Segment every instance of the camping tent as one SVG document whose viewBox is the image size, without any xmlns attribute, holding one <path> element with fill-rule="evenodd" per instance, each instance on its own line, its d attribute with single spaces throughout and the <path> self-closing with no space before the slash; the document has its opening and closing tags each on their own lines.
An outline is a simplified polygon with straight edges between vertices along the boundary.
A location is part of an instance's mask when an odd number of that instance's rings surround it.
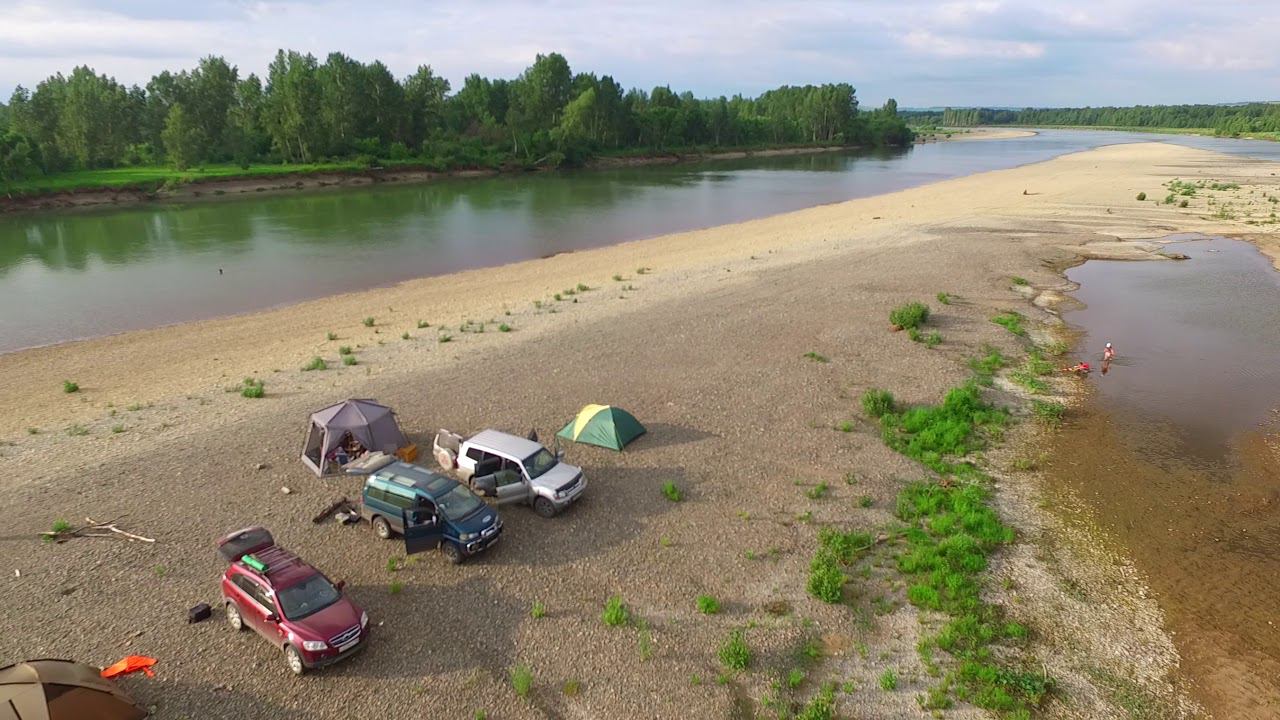
<svg viewBox="0 0 1280 720">
<path fill-rule="evenodd" d="M 584 407 L 573 420 L 558 432 L 556 436 L 581 443 L 585 443 L 620 451 L 625 445 L 646 432 L 645 428 L 635 417 L 625 410 L 613 406 L 592 404 Z"/>
<path fill-rule="evenodd" d="M 0 720 L 82 720 L 86 718 L 97 720 L 140 720 L 148 713 L 139 707 L 112 681 L 102 678 L 96 668 L 67 660 L 45 659 L 19 663 L 0 668 Z"/>
<path fill-rule="evenodd" d="M 302 457 L 303 461 L 318 475 L 322 476 L 327 472 L 333 470 L 330 455 L 349 435 L 370 451 L 380 451 L 392 454 L 408 444 L 390 408 L 367 399 L 350 399 L 312 414 Z"/>
</svg>

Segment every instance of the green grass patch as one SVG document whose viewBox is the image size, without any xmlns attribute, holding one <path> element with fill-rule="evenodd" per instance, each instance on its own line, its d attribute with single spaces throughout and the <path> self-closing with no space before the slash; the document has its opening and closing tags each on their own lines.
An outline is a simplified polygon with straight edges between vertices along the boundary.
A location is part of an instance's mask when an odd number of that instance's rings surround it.
<svg viewBox="0 0 1280 720">
<path fill-rule="evenodd" d="M 88 435 L 89 431 L 85 426 L 78 424 L 72 424 L 66 428 L 66 435 L 75 437 Z"/>
<path fill-rule="evenodd" d="M 327 363 L 323 358 L 316 356 L 300 369 L 303 371 L 308 371 L 325 370 L 327 367 Z"/>
<path fill-rule="evenodd" d="M 510 671 L 510 682 L 517 696 L 523 698 L 527 696 L 532 688 L 533 682 L 533 675 L 531 670 L 528 665 L 522 664 L 516 664 Z"/>
<path fill-rule="evenodd" d="M 700 595 L 696 600 L 698 611 L 703 614 L 710 615 L 719 613 L 721 608 L 720 604 L 716 598 L 710 595 Z"/>
<path fill-rule="evenodd" d="M 1010 375 L 1010 379 L 1016 384 L 1030 392 L 1042 394 L 1048 392 L 1048 386 L 1046 382 L 1039 377 L 1023 368 L 1013 371 Z"/>
<path fill-rule="evenodd" d="M 675 483 L 671 481 L 666 481 L 662 486 L 661 491 L 664 497 L 672 502 L 679 502 L 683 499 L 683 495 L 681 491 Z"/>
<path fill-rule="evenodd" d="M 1016 286 L 1024 286 L 1028 285 L 1028 281 L 1025 278 L 1018 276 L 1011 277 L 1011 282 Z"/>
<path fill-rule="evenodd" d="M 546 605 L 540 601 L 534 601 L 531 607 L 530 614 L 531 618 L 536 619 L 540 619 L 546 615 Z"/>
<path fill-rule="evenodd" d="M 829 485 L 825 482 L 820 482 L 815 486 L 808 489 L 805 493 L 808 498 L 815 500 L 821 499 L 827 495 L 829 491 Z"/>
<path fill-rule="evenodd" d="M 927 348 L 933 348 L 940 344 L 943 340 L 943 336 L 937 331 L 933 331 L 923 338 L 923 342 Z"/>
<path fill-rule="evenodd" d="M 630 612 L 619 595 L 615 595 L 608 598 L 601 616 L 604 624 L 610 627 L 619 627 L 624 626 L 630 622 L 631 616 Z"/>
<path fill-rule="evenodd" d="M 941 304 L 946 305 L 950 305 L 952 300 L 952 296 L 945 292 L 938 292 L 936 296 L 937 301 Z"/>
<path fill-rule="evenodd" d="M 349 354 L 345 355 L 341 355 L 341 361 L 344 366 L 354 366 L 358 364 L 356 356 Z"/>
<path fill-rule="evenodd" d="M 881 417 L 882 439 L 892 448 L 939 472 L 951 472 L 952 465 L 948 458 L 963 456 L 984 446 L 983 430 L 1006 425 L 1008 412 L 993 408 L 983 401 L 977 385 L 972 382 L 948 391 L 941 405 L 915 407 L 900 413 L 888 413 Z"/>
<path fill-rule="evenodd" d="M 451 334 L 442 334 L 438 336 L 438 342 L 442 344 L 445 343 L 451 342 L 453 338 Z"/>
<path fill-rule="evenodd" d="M 511 332 L 512 328 L 509 324 L 505 323 L 501 323 L 498 327 L 499 332 L 506 333 Z"/>
<path fill-rule="evenodd" d="M 887 390 L 872 388 L 864 392 L 861 398 L 861 404 L 864 411 L 871 418 L 880 418 L 895 411 L 896 403 L 892 394 Z"/>
<path fill-rule="evenodd" d="M 795 720 L 833 720 L 835 713 L 834 689 L 833 685 L 827 685 L 816 695 L 800 708 L 795 715 Z"/>
<path fill-rule="evenodd" d="M 830 359 L 818 353 L 813 351 L 809 351 L 804 354 L 803 357 L 819 363 L 828 363 Z"/>
<path fill-rule="evenodd" d="M 991 318 L 991 322 L 1003 327 L 1016 336 L 1023 337 L 1027 335 L 1027 332 L 1023 325 L 1024 317 L 1020 313 L 1013 311 L 1006 311 Z"/>
<path fill-rule="evenodd" d="M 80 387 L 77 383 L 70 380 L 64 380 L 62 387 L 63 387 L 63 392 L 68 394 L 73 393 L 79 392 Z"/>
<path fill-rule="evenodd" d="M 809 594 L 818 599 L 833 604 L 842 602 L 844 586 L 849 580 L 844 568 L 853 563 L 863 551 L 871 547 L 872 541 L 868 534 L 856 532 L 843 533 L 830 528 L 823 528 L 819 534 L 819 546 L 811 560 L 806 589 Z"/>
<path fill-rule="evenodd" d="M 326 339 L 329 341 L 334 341 L 338 339 L 337 333 L 332 332 L 328 332 L 326 335 Z"/>
<path fill-rule="evenodd" d="M 896 327 L 906 330 L 917 328 L 928 320 L 930 312 L 928 306 L 918 302 L 911 302 L 897 307 L 890 312 L 890 322 Z"/>
<path fill-rule="evenodd" d="M 746 670 L 750 665 L 752 658 L 752 653 L 747 643 L 742 629 L 733 629 L 718 651 L 718 657 L 724 667 L 732 671 L 739 671 Z"/>
<path fill-rule="evenodd" d="M 265 392 L 264 381 L 250 377 L 246 377 L 242 382 L 240 393 L 244 398 L 259 399 L 265 396 Z"/>
<path fill-rule="evenodd" d="M 340 355 L 349 355 L 353 354 L 353 350 L 351 346 L 344 346 L 339 347 L 338 351 Z"/>
<path fill-rule="evenodd" d="M 1007 360 L 998 349 L 987 346 L 983 350 L 984 354 L 969 360 L 969 367 L 973 371 L 977 383 L 988 387 L 992 385 L 995 373 L 1007 366 Z"/>
<path fill-rule="evenodd" d="M 374 327 L 376 323 L 374 317 L 370 316 L 363 319 L 362 324 L 366 327 Z"/>
<path fill-rule="evenodd" d="M 1056 427 L 1060 425 L 1065 414 L 1066 407 L 1060 403 L 1036 400 L 1033 404 L 1033 413 L 1037 420 L 1043 424 L 1050 427 Z"/>
</svg>

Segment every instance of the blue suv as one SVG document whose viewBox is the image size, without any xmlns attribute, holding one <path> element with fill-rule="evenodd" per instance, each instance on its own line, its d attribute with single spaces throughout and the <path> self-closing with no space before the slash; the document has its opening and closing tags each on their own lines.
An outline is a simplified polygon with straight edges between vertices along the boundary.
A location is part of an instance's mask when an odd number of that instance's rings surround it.
<svg viewBox="0 0 1280 720">
<path fill-rule="evenodd" d="M 369 476 L 363 488 L 361 514 L 370 523 L 378 537 L 389 540 L 395 532 L 404 536 L 406 555 L 427 551 L 439 547 L 450 562 L 456 564 L 494 544 L 501 535 L 502 522 L 497 512 L 464 486 L 452 479 L 419 466 L 403 462 L 395 462 L 381 468 Z"/>
</svg>

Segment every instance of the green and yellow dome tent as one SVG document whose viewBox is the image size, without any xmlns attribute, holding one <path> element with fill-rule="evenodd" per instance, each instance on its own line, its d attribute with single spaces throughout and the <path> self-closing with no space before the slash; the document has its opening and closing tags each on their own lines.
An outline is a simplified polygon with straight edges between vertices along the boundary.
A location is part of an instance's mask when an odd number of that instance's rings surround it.
<svg viewBox="0 0 1280 720">
<path fill-rule="evenodd" d="M 573 420 L 566 424 L 556 435 L 575 442 L 584 443 L 621 451 L 625 445 L 646 432 L 645 427 L 632 415 L 624 409 L 608 405 L 590 404 L 582 409 Z"/>
</svg>

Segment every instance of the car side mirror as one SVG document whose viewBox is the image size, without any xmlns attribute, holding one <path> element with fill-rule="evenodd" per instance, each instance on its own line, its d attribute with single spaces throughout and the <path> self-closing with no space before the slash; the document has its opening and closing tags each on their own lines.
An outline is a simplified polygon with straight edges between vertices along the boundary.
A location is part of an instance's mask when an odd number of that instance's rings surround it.
<svg viewBox="0 0 1280 720">
<path fill-rule="evenodd" d="M 475 489 L 480 495 L 488 497 L 496 496 L 496 479 L 494 475 L 487 475 L 476 479 L 474 483 Z"/>
<path fill-rule="evenodd" d="M 340 591 L 344 589 L 346 585 L 345 580 L 339 580 L 335 585 L 336 589 Z"/>
<path fill-rule="evenodd" d="M 277 623 L 279 622 L 279 618 L 276 613 L 267 613 L 266 619 L 268 622 Z"/>
</svg>

